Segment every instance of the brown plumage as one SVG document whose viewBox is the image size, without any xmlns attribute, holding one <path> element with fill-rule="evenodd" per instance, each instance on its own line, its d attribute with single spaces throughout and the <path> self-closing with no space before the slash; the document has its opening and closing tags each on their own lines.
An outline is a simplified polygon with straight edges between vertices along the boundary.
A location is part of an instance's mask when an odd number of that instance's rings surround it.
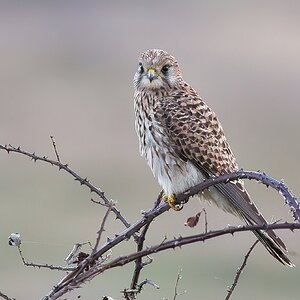
<svg viewBox="0 0 300 300">
<path fill-rule="evenodd" d="M 231 172 L 238 171 L 238 166 L 224 134 L 222 127 L 216 115 L 199 96 L 195 90 L 183 80 L 180 68 L 175 58 L 163 50 L 151 49 L 143 53 L 140 58 L 138 70 L 134 77 L 135 123 L 139 141 L 141 155 L 145 158 L 153 173 L 162 187 L 170 205 L 174 210 L 179 210 L 175 200 L 175 196 L 209 177 Z M 204 193 L 204 197 L 215 204 L 223 210 L 239 217 L 248 224 L 263 224 L 267 222 L 250 199 L 242 180 L 225 184 L 219 184 Z M 272 230 L 254 232 L 258 238 L 270 253 L 284 265 L 294 266 L 285 253 L 286 247 L 279 237 Z"/>
</svg>

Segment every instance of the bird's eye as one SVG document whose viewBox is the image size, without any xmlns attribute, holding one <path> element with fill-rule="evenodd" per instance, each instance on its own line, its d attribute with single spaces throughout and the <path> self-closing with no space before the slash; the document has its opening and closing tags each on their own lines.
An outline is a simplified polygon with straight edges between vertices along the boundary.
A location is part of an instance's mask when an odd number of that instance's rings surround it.
<svg viewBox="0 0 300 300">
<path fill-rule="evenodd" d="M 139 66 L 139 72 L 140 74 L 144 73 L 144 69 L 142 64 L 140 61 Z"/>
<path fill-rule="evenodd" d="M 165 74 L 167 73 L 170 67 L 169 65 L 164 65 L 161 70 L 162 73 Z"/>
</svg>

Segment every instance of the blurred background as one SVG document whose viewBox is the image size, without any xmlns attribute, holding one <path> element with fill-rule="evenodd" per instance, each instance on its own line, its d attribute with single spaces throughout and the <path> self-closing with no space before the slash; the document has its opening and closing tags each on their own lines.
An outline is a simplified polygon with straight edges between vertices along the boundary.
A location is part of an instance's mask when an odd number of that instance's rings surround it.
<svg viewBox="0 0 300 300">
<path fill-rule="evenodd" d="M 141 52 L 149 48 L 163 48 L 178 58 L 185 78 L 217 113 L 241 167 L 253 170 L 262 170 L 276 178 L 283 179 L 296 195 L 300 195 L 299 181 L 300 43 L 300 1 L 158 1 L 0 1 L 0 143 L 20 146 L 26 150 L 56 159 L 49 136 L 54 135 L 62 162 L 67 163 L 82 176 L 88 178 L 114 200 L 129 222 L 135 222 L 141 215 L 141 211 L 150 208 L 160 189 L 148 167 L 139 154 L 137 138 L 134 129 L 132 77 L 137 68 L 137 60 Z M 105 210 L 90 202 L 92 195 L 69 175 L 41 162 L 34 163 L 26 157 L 1 151 L 0 156 L 0 291 L 18 299 L 40 299 L 64 276 L 56 271 L 33 269 L 22 265 L 16 249 L 8 246 L 7 237 L 13 232 L 20 232 L 23 239 L 22 251 L 26 259 L 31 262 L 61 265 L 75 242 L 94 241 Z M 226 236 L 155 255 L 154 262 L 142 271 L 141 280 L 149 278 L 161 287 L 157 290 L 146 285 L 140 299 L 173 299 L 177 271 L 182 267 L 182 277 L 178 289 L 188 291 L 179 299 L 223 299 L 245 254 L 256 238 L 250 233 L 241 233 L 234 236 Z M 291 269 L 283 267 L 259 245 L 251 256 L 232 299 L 299 299 L 300 238 L 299 232 L 282 231 L 278 233 L 288 245 L 291 258 L 298 267 Z M 203 231 L 202 222 L 194 229 L 184 227 L 185 220 L 205 207 L 208 214 L 209 229 L 217 229 L 241 223 L 236 218 L 229 216 L 206 204 L 192 199 L 180 213 L 170 211 L 155 221 L 148 234 L 147 245 L 161 242 L 164 237 L 193 234 Z M 105 295 L 121 300 L 120 290 L 130 286 L 133 264 L 108 272 L 67 296 L 67 299 L 101 299 Z M 269 220 L 292 220 L 288 207 L 283 205 L 280 196 L 272 190 L 251 182 L 247 186 L 255 201 Z M 106 227 L 106 235 L 111 236 L 124 228 L 112 215 Z M 131 240 L 113 250 L 113 257 L 135 251 Z"/>
</svg>

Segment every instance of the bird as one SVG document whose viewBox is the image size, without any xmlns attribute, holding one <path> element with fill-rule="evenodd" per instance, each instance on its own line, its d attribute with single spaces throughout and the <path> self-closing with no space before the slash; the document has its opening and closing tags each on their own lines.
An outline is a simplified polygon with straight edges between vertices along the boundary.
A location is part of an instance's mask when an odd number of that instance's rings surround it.
<svg viewBox="0 0 300 300">
<path fill-rule="evenodd" d="M 139 56 L 138 67 L 133 79 L 134 95 L 135 128 L 138 136 L 140 155 L 144 157 L 163 190 L 163 198 L 173 210 L 178 211 L 182 209 L 182 204 L 176 202 L 176 196 L 206 179 L 239 170 L 236 159 L 226 138 L 221 124 L 216 114 L 190 85 L 184 81 L 180 67 L 176 58 L 165 51 L 160 49 L 148 49 Z M 228 183 L 219 183 L 197 197 L 207 200 L 226 212 L 235 215 L 249 225 L 260 225 L 268 223 L 257 208 L 246 189 L 242 180 L 238 180 Z M 254 234 L 273 257 L 286 266 L 294 266 L 287 255 L 287 247 L 274 231 L 255 230 Z"/>
</svg>

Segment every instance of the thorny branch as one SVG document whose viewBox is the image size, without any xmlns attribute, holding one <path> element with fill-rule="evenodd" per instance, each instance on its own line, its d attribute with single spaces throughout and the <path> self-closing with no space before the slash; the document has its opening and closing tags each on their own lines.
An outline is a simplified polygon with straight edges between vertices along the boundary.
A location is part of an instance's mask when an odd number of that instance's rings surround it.
<svg viewBox="0 0 300 300">
<path fill-rule="evenodd" d="M 131 293 L 131 290 L 135 290 L 137 289 L 138 281 L 142 268 L 147 264 L 152 262 L 152 259 L 150 258 L 148 259 L 148 263 L 144 263 L 142 262 L 142 258 L 140 258 L 135 261 L 135 269 L 133 274 L 132 283 L 131 281 L 130 291 Z M 143 248 L 146 235 L 151 223 L 149 222 L 143 229 L 138 239 L 137 240 L 137 251 L 141 251 Z M 154 204 L 154 209 L 158 206 L 161 200 L 162 195 L 162 191 L 158 196 L 157 199 Z M 126 290 L 124 293 L 126 294 Z"/>
<path fill-rule="evenodd" d="M 21 246 L 19 244 L 18 248 L 19 254 L 23 263 L 25 266 L 41 268 L 46 268 L 52 270 L 69 271 L 75 270 L 74 269 L 74 267 L 67 267 L 57 266 L 46 264 L 40 264 L 28 262 L 25 259 L 21 250 Z"/>
<path fill-rule="evenodd" d="M 211 239 L 221 236 L 230 234 L 232 235 L 237 232 L 253 231 L 258 230 L 286 229 L 293 230 L 300 229 L 300 224 L 296 223 L 278 223 L 276 224 L 250 225 L 235 227 L 229 227 L 221 230 L 211 231 L 207 233 L 188 236 L 186 237 L 181 237 L 150 247 L 139 252 L 135 252 L 128 255 L 121 256 L 105 264 L 100 265 L 98 268 L 92 268 L 86 272 L 82 272 L 72 280 L 67 283 L 63 282 L 60 284 L 47 296 L 42 300 L 54 300 L 65 294 L 75 288 L 79 287 L 82 283 L 92 279 L 96 276 L 110 269 L 117 267 L 121 267 L 139 258 L 170 249 L 180 248 L 183 246 L 198 242 L 202 242 Z"/>
<path fill-rule="evenodd" d="M 0 297 L 6 300 L 15 300 L 15 298 L 11 298 L 9 297 L 5 294 L 0 291 Z"/>
<path fill-rule="evenodd" d="M 87 258 L 79 262 L 77 267 L 61 280 L 43 299 L 51 300 L 56 299 L 70 291 L 81 286 L 85 282 L 91 280 L 96 276 L 109 269 L 127 264 L 135 260 L 136 265 L 131 285 L 131 291 L 138 290 L 134 293 L 139 293 L 141 284 L 137 285 L 141 269 L 143 267 L 142 258 L 151 254 L 166 250 L 171 249 L 217 237 L 226 234 L 234 234 L 235 232 L 259 230 L 278 229 L 300 229 L 300 224 L 296 223 L 267 224 L 226 228 L 221 230 L 206 232 L 202 234 L 184 237 L 180 237 L 169 241 L 165 240 L 160 244 L 144 249 L 144 241 L 149 226 L 153 220 L 170 209 L 167 203 L 160 203 L 160 197 L 159 197 L 154 208 L 149 211 L 144 213 L 140 219 L 131 225 L 126 220 L 116 208 L 112 205 L 111 210 L 116 216 L 127 227 L 112 239 L 108 239 L 104 244 L 100 245 L 100 234 L 102 231 L 100 227 L 96 244 L 97 246 Z M 203 191 L 214 185 L 228 182 L 240 179 L 254 179 L 277 190 L 283 197 L 286 203 L 290 206 L 294 219 L 299 222 L 300 220 L 300 210 L 298 202 L 288 189 L 283 182 L 274 179 L 263 173 L 240 170 L 231 174 L 227 174 L 216 177 L 210 178 L 191 188 L 187 191 L 177 196 L 178 203 L 186 203 L 190 197 Z M 91 192 L 95 193 L 102 199 L 106 206 L 110 206 L 111 202 L 105 195 L 103 191 L 91 184 L 87 179 L 82 177 L 72 170 L 67 164 L 63 164 L 59 161 L 52 160 L 45 157 L 38 156 L 34 153 L 30 153 L 9 145 L 0 145 L 0 150 L 5 150 L 9 153 L 14 152 L 30 157 L 34 161 L 41 161 L 56 166 L 59 170 L 63 169 L 83 185 L 87 186 Z M 137 252 L 128 255 L 122 256 L 108 262 L 107 261 L 110 257 L 109 252 L 113 247 L 133 236 L 137 244 Z M 142 228 L 142 233 L 138 236 L 137 234 Z M 102 223 L 104 228 L 105 219 Z"/>
<path fill-rule="evenodd" d="M 92 251 L 92 253 L 94 253 L 96 252 L 100 242 L 102 234 L 105 230 L 104 227 L 107 220 L 108 216 L 111 211 L 114 204 L 112 202 L 107 206 L 107 210 L 101 223 L 100 228 L 97 233 L 97 236 L 95 245 Z"/>
<path fill-rule="evenodd" d="M 300 222 L 300 207 L 296 197 L 290 192 L 288 188 L 283 181 L 280 181 L 273 178 L 264 173 L 260 172 L 240 170 L 233 173 L 229 173 L 216 177 L 212 177 L 208 179 L 189 189 L 183 193 L 177 196 L 178 203 L 186 203 L 190 197 L 206 189 L 207 189 L 211 186 L 216 185 L 222 183 L 226 183 L 240 179 L 246 179 L 251 180 L 253 179 L 257 181 L 262 183 L 268 187 L 270 186 L 276 190 L 284 197 L 285 203 L 289 205 L 293 216 L 296 221 Z"/>
<path fill-rule="evenodd" d="M 251 253 L 257 244 L 258 244 L 259 240 L 256 240 L 252 246 L 251 246 L 249 250 L 245 256 L 242 264 L 240 268 L 237 270 L 236 275 L 234 279 L 234 281 L 231 286 L 228 290 L 228 292 L 226 296 L 225 300 L 229 300 L 235 288 L 236 287 L 240 276 L 247 263 L 247 261 Z"/>
<path fill-rule="evenodd" d="M 178 292 L 178 288 L 179 282 L 182 278 L 182 269 L 181 267 L 177 275 L 175 286 L 174 291 L 174 295 L 173 300 L 176 300 L 177 296 L 180 296 L 186 293 L 186 291 L 185 291 L 181 293 Z"/>
<path fill-rule="evenodd" d="M 4 150 L 8 153 L 12 152 L 24 155 L 31 158 L 34 162 L 39 161 L 41 161 L 57 167 L 59 170 L 63 170 L 70 174 L 73 178 L 81 184 L 89 188 L 91 192 L 93 192 L 99 196 L 104 202 L 107 205 L 109 205 L 110 201 L 105 195 L 105 193 L 99 188 L 98 188 L 91 183 L 87 178 L 84 178 L 79 175 L 66 164 L 64 164 L 59 161 L 52 160 L 48 158 L 45 156 L 39 156 L 34 153 L 30 153 L 26 151 L 24 151 L 19 147 L 15 147 L 11 145 L 0 145 L 0 149 Z M 118 211 L 116 207 L 113 207 L 112 210 L 116 217 L 118 219 L 126 226 L 124 227 L 129 227 L 130 225 L 125 218 L 121 215 L 120 211 Z"/>
<path fill-rule="evenodd" d="M 50 138 L 52 142 L 52 146 L 53 146 L 56 157 L 58 162 L 60 162 L 60 159 L 57 148 L 54 137 L 50 135 Z"/>
</svg>

